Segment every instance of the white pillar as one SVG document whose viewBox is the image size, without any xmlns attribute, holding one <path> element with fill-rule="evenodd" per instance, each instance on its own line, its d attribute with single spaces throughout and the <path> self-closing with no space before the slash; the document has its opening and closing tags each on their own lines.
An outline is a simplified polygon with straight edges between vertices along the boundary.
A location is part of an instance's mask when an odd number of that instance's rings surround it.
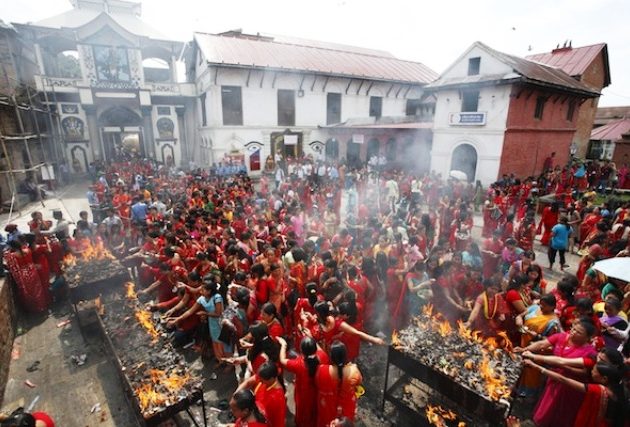
<svg viewBox="0 0 630 427">
<path fill-rule="evenodd" d="M 39 72 L 39 74 L 44 75 L 45 75 L 45 72 L 43 58 L 41 52 L 41 48 L 39 44 L 35 43 L 34 45 L 35 53 L 36 58 Z"/>
</svg>

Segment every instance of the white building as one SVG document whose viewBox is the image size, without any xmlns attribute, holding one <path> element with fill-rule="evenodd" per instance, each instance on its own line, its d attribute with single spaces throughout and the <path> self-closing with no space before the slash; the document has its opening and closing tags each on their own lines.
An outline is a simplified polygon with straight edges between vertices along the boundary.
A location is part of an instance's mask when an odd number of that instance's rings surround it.
<svg viewBox="0 0 630 427">
<path fill-rule="evenodd" d="M 189 140 L 194 140 L 195 134 L 188 134 L 187 129 L 194 129 L 195 89 L 194 84 L 177 82 L 177 63 L 184 46 L 182 42 L 169 40 L 140 20 L 141 3 L 119 0 L 71 0 L 72 9 L 64 13 L 35 23 L 15 24 L 21 37 L 33 44 L 39 72 L 35 77 L 35 82 L 43 100 L 59 113 L 59 132 L 62 138 L 61 154 L 70 165 L 70 171 L 85 172 L 89 164 L 95 160 L 109 161 L 131 152 L 172 164 L 185 164 L 191 157 Z"/>
<path fill-rule="evenodd" d="M 479 180 L 485 185 L 495 182 L 501 175 L 513 173 L 519 178 L 541 173 L 544 159 L 553 152 L 557 153 L 556 164 L 565 164 L 569 155 L 569 147 L 576 129 L 576 108 L 587 99 L 595 97 L 598 93 L 559 69 L 497 51 L 479 42 L 475 42 L 434 82 L 425 87 L 425 91 L 433 93 L 436 98 L 431 159 L 431 169 L 446 176 L 453 170 L 460 170 L 466 173 L 470 181 Z"/>
<path fill-rule="evenodd" d="M 192 48 L 187 55 L 189 80 L 194 79 L 198 95 L 197 117 L 199 134 L 194 154 L 196 162 L 203 165 L 217 163 L 232 155 L 242 158 L 250 170 L 257 171 L 257 163 L 264 167 L 266 158 L 272 154 L 288 157 L 311 155 L 315 158 L 347 159 L 350 163 L 363 161 L 376 151 L 381 152 L 391 140 L 393 145 L 404 143 L 391 136 L 397 128 L 396 122 L 416 122 L 423 86 L 435 79 L 438 75 L 421 63 L 399 60 L 387 52 L 295 39 L 243 34 L 240 30 L 219 34 L 195 33 Z M 411 131 L 418 129 L 407 123 L 402 131 L 408 133 L 408 144 L 415 144 Z M 430 144 L 430 139 L 422 134 L 422 143 Z M 398 120 L 389 120 L 387 116 L 397 116 Z"/>
</svg>

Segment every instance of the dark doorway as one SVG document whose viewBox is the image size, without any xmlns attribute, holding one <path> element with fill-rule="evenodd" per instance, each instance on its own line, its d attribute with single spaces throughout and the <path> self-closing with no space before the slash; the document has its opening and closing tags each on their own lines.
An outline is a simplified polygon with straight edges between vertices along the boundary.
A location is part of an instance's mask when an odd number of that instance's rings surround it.
<svg viewBox="0 0 630 427">
<path fill-rule="evenodd" d="M 366 160 L 368 161 L 374 156 L 378 157 L 380 152 L 380 142 L 377 138 L 373 138 L 368 141 Z"/>
<path fill-rule="evenodd" d="M 477 158 L 477 151 L 471 144 L 460 144 L 453 152 L 450 170 L 458 170 L 466 173 L 469 182 L 473 182 L 476 176 Z"/>
<path fill-rule="evenodd" d="M 104 158 L 107 162 L 126 160 L 145 157 L 145 151 L 142 127 L 142 118 L 137 113 L 130 109 L 125 107 L 117 106 L 104 111 L 99 117 L 99 123 L 103 144 L 103 154 Z"/>
<path fill-rule="evenodd" d="M 302 142 L 303 138 L 303 134 L 300 132 L 292 132 L 289 130 L 282 132 L 277 132 L 271 133 L 271 151 L 275 157 L 279 156 L 284 160 L 291 158 L 295 159 L 301 157 L 303 152 Z"/>
</svg>

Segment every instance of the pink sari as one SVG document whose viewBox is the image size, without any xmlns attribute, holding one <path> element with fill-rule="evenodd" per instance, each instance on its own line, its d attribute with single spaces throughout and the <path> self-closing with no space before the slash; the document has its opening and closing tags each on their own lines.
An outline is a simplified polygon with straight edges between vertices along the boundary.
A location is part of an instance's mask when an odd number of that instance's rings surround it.
<svg viewBox="0 0 630 427">
<path fill-rule="evenodd" d="M 537 427 L 573 427 L 579 409 L 584 397 L 584 393 L 552 380 L 547 380 L 543 393 L 535 408 L 533 419 Z M 552 334 L 548 339 L 553 346 L 553 355 L 565 358 L 574 358 L 593 357 L 596 355 L 596 351 L 592 345 L 588 344 L 578 347 L 568 344 L 569 334 L 567 333 Z M 560 368 L 556 371 L 566 376 L 570 376 L 568 372 Z M 586 378 L 574 378 L 577 380 L 583 380 Z"/>
</svg>

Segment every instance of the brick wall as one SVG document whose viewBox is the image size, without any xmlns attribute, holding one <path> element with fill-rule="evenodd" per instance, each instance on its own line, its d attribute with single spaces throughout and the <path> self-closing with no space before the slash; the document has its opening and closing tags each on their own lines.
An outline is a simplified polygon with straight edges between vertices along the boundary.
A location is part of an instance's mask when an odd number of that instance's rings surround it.
<svg viewBox="0 0 630 427">
<path fill-rule="evenodd" d="M 500 167 L 499 175 L 514 173 L 517 177 L 538 176 L 542 171 L 544 161 L 552 152 L 556 153 L 554 160 L 554 166 L 559 165 L 564 166 L 568 161 L 570 146 L 573 136 L 573 130 L 568 130 L 563 132 L 555 131 L 520 131 L 508 130 L 505 135 Z"/>
<path fill-rule="evenodd" d="M 15 311 L 12 294 L 9 283 L 4 279 L 0 279 L 0 406 L 2 406 L 4 391 L 8 377 L 10 361 L 15 329 Z"/>
<path fill-rule="evenodd" d="M 587 100 L 582 104 L 577 112 L 577 129 L 574 138 L 577 148 L 576 156 L 580 157 L 585 157 L 597 109 L 599 98 L 596 98 Z M 602 51 L 597 57 L 589 66 L 580 78 L 580 81 L 600 92 L 604 84 L 606 71 Z"/>
<path fill-rule="evenodd" d="M 566 120 L 570 101 L 574 99 L 570 96 L 536 89 L 530 87 L 516 86 L 513 90 L 511 97 L 500 167 L 499 175 L 513 173 L 518 177 L 536 176 L 541 173 L 544 161 L 552 152 L 556 153 L 554 164 L 564 166 L 567 162 L 569 155 L 570 147 L 575 131 L 575 118 L 573 122 Z M 536 119 L 534 115 L 538 96 L 547 97 L 543 112 L 542 119 Z"/>
</svg>

